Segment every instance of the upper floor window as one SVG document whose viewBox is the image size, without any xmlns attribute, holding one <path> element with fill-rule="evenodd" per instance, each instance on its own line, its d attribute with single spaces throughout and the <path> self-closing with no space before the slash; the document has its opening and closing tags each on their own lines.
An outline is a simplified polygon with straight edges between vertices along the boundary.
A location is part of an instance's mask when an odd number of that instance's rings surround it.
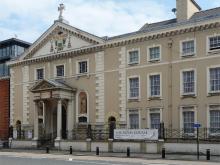
<svg viewBox="0 0 220 165">
<path fill-rule="evenodd" d="M 129 78 L 129 99 L 138 99 L 139 95 L 139 77 L 135 77 L 133 78 Z"/>
<path fill-rule="evenodd" d="M 160 97 L 161 93 L 161 90 L 160 92 L 161 85 L 160 74 L 155 74 L 157 75 L 150 75 L 149 78 L 150 82 L 149 80 L 150 86 L 150 97 Z"/>
<path fill-rule="evenodd" d="M 87 61 L 82 61 L 78 62 L 79 72 L 79 74 L 88 73 L 88 61 L 86 60 Z"/>
<path fill-rule="evenodd" d="M 44 69 L 42 68 L 38 69 L 36 69 L 36 79 L 38 80 L 42 80 L 44 77 Z"/>
<path fill-rule="evenodd" d="M 187 56 L 191 56 L 195 54 L 195 41 L 194 40 L 190 40 L 188 41 L 183 41 L 182 44 L 182 48 L 181 52 L 182 50 L 182 55 L 183 57 Z"/>
<path fill-rule="evenodd" d="M 129 128 L 132 129 L 139 129 L 139 114 L 138 110 L 129 110 Z"/>
<path fill-rule="evenodd" d="M 63 77 L 64 75 L 64 65 L 57 65 L 56 68 L 56 76 L 59 77 Z"/>
<path fill-rule="evenodd" d="M 209 49 L 210 51 L 220 49 L 220 36 L 216 36 L 212 37 L 209 37 Z"/>
<path fill-rule="evenodd" d="M 220 92 L 220 67 L 216 67 L 218 68 L 210 68 L 209 71 L 210 76 L 209 77 L 210 92 Z"/>
<path fill-rule="evenodd" d="M 182 87 L 183 93 L 181 94 L 186 95 L 191 94 L 195 94 L 195 71 L 193 70 L 189 70 L 191 71 L 183 71 L 182 74 L 182 78 L 183 82 L 182 80 L 183 85 Z"/>
<path fill-rule="evenodd" d="M 128 54 L 128 64 L 138 64 L 139 62 L 139 51 L 137 50 L 131 50 L 133 51 L 129 51 Z"/>
<path fill-rule="evenodd" d="M 148 56 L 149 60 L 150 61 L 152 62 L 153 61 L 159 61 L 160 60 L 161 52 L 161 47 L 160 46 L 156 46 L 154 47 L 150 47 L 149 50 L 149 58 Z"/>
</svg>

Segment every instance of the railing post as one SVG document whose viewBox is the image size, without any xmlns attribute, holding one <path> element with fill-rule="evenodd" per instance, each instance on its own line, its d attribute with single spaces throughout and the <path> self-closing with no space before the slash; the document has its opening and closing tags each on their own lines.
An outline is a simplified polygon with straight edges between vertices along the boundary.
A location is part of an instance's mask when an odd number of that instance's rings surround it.
<svg viewBox="0 0 220 165">
<path fill-rule="evenodd" d="M 130 157 L 130 147 L 127 147 L 127 157 Z"/>
<path fill-rule="evenodd" d="M 87 130 L 87 139 L 92 139 L 92 129 L 91 124 L 89 124 Z"/>
<path fill-rule="evenodd" d="M 72 146 L 70 146 L 70 154 L 72 154 Z"/>
<path fill-rule="evenodd" d="M 165 148 L 163 146 L 162 151 L 162 159 L 165 159 Z"/>
<path fill-rule="evenodd" d="M 210 160 L 210 149 L 207 149 L 206 152 L 206 160 Z"/>
<path fill-rule="evenodd" d="M 98 157 L 99 153 L 99 147 L 96 147 L 96 154 Z"/>
<path fill-rule="evenodd" d="M 49 147 L 46 147 L 46 152 L 48 155 L 49 151 Z"/>
</svg>

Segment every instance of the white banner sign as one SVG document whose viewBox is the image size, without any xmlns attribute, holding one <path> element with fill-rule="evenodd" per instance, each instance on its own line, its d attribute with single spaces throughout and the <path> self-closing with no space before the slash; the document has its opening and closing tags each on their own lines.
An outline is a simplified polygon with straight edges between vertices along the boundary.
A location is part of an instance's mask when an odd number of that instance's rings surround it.
<svg viewBox="0 0 220 165">
<path fill-rule="evenodd" d="M 127 140 L 158 140 L 158 130 L 156 129 L 115 129 L 114 132 L 114 139 Z"/>
</svg>

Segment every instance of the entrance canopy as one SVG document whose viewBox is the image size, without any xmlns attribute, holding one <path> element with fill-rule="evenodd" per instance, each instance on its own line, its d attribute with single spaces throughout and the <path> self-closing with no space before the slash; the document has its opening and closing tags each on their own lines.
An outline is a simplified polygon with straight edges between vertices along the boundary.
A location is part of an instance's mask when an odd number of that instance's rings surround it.
<svg viewBox="0 0 220 165">
<path fill-rule="evenodd" d="M 71 87 L 67 85 L 63 82 L 54 80 L 42 80 L 38 82 L 29 90 L 33 93 L 34 93 L 34 100 L 51 99 L 71 99 L 73 95 L 76 91 L 76 89 Z"/>
</svg>

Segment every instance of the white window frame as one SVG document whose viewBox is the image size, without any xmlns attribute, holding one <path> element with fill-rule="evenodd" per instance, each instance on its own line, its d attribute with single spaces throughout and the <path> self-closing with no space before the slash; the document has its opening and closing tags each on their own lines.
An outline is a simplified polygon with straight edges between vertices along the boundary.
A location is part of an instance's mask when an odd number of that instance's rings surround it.
<svg viewBox="0 0 220 165">
<path fill-rule="evenodd" d="M 140 76 L 138 75 L 135 75 L 127 77 L 127 99 L 130 100 L 140 100 L 141 98 L 141 83 Z M 130 97 L 130 79 L 133 78 L 138 78 L 139 82 L 139 96 L 137 97 Z"/>
<path fill-rule="evenodd" d="M 89 74 L 89 59 L 79 59 L 81 60 L 77 60 L 76 63 L 76 73 L 79 77 L 81 75 L 85 75 Z M 80 71 L 79 68 L 79 63 L 81 62 L 85 62 L 86 60 L 87 64 L 87 72 L 83 73 L 78 72 Z"/>
<path fill-rule="evenodd" d="M 183 58 L 191 57 L 196 56 L 196 39 L 194 38 L 188 38 L 184 40 L 181 40 L 180 43 L 180 57 Z M 194 52 L 186 54 L 183 53 L 183 43 L 186 42 L 191 42 L 189 41 L 194 41 Z"/>
<path fill-rule="evenodd" d="M 127 51 L 127 64 L 130 65 L 135 65 L 140 64 L 140 48 L 133 48 L 128 50 Z M 136 62 L 130 62 L 130 52 L 134 52 L 132 51 L 138 51 L 138 61 Z"/>
<path fill-rule="evenodd" d="M 131 129 L 130 124 L 130 117 L 129 119 L 130 114 L 138 114 L 139 122 L 138 120 L 139 126 L 139 130 L 141 127 L 141 122 L 140 109 L 138 108 L 130 108 L 126 111 L 128 112 L 127 115 L 127 128 L 130 129 Z M 132 111 L 138 111 L 136 112 L 130 112 Z"/>
<path fill-rule="evenodd" d="M 39 69 L 43 69 L 43 79 L 45 79 L 45 67 L 37 67 L 36 69 L 35 67 L 34 79 L 35 81 L 40 80 L 42 79 L 37 79 L 37 70 Z"/>
<path fill-rule="evenodd" d="M 207 96 L 210 96 L 212 94 L 216 94 L 220 93 L 220 89 L 219 91 L 211 91 L 210 84 L 210 69 L 219 68 L 220 68 L 220 65 L 214 65 L 207 67 L 207 78 L 206 76 L 207 82 Z"/>
<path fill-rule="evenodd" d="M 54 77 L 57 78 L 61 78 L 66 76 L 66 68 L 65 64 L 61 63 L 63 64 L 56 64 L 54 66 Z M 62 65 L 64 66 L 64 75 L 62 76 L 57 76 L 57 66 L 61 66 Z"/>
<path fill-rule="evenodd" d="M 220 49 L 212 50 L 210 50 L 210 38 L 215 37 L 216 37 L 220 36 L 220 33 L 215 33 L 212 35 L 207 36 L 206 43 L 206 50 L 207 54 L 215 52 L 220 51 Z"/>
<path fill-rule="evenodd" d="M 220 106 L 220 104 L 218 103 L 214 104 L 208 104 L 207 107 L 207 125 L 208 131 L 208 135 L 212 135 L 210 136 L 214 135 L 212 136 L 219 135 L 220 135 L 220 133 L 210 133 L 210 111 L 212 111 L 210 108 L 210 106 Z"/>
<path fill-rule="evenodd" d="M 161 107 L 149 107 L 151 108 L 147 108 L 147 127 L 150 128 L 151 128 L 151 123 L 150 114 L 152 113 L 160 113 L 160 123 L 164 122 L 163 121 L 163 113 L 162 115 L 163 110 L 162 112 L 163 108 Z M 159 109 L 155 112 L 153 110 L 153 109 Z"/>
<path fill-rule="evenodd" d="M 196 68 L 191 68 L 187 69 L 184 69 L 180 70 L 180 97 L 187 96 L 197 96 L 197 72 Z M 184 88 L 183 81 L 184 83 L 183 78 L 183 72 L 187 72 L 190 71 L 194 71 L 194 92 L 190 93 L 184 93 Z"/>
<path fill-rule="evenodd" d="M 162 73 L 160 72 L 154 72 L 156 73 L 151 73 L 147 75 L 147 93 L 148 99 L 154 98 L 158 98 L 162 99 L 162 83 L 163 85 L 162 80 Z M 160 95 L 156 96 L 151 96 L 151 89 L 150 76 L 155 76 L 156 75 L 160 75 Z"/>
<path fill-rule="evenodd" d="M 184 108 L 188 108 L 192 107 L 192 109 L 190 111 L 193 112 L 194 112 L 194 123 L 198 123 L 197 116 L 197 106 L 195 105 L 182 105 L 184 106 L 180 106 L 180 130 L 183 130 L 184 129 L 183 122 L 183 113 L 184 111 L 185 113 Z M 184 134 L 187 135 L 195 136 L 196 135 L 196 131 L 195 130 L 193 134 L 191 133 L 184 133 L 183 131 L 183 136 Z M 188 110 L 185 112 L 189 111 L 190 110 Z"/>
<path fill-rule="evenodd" d="M 147 49 L 147 58 L 148 62 L 160 62 L 162 57 L 162 46 L 159 44 L 153 44 L 155 45 L 148 46 Z M 159 47 L 160 53 L 160 57 L 155 59 L 150 59 L 150 48 L 156 48 L 154 47 Z"/>
</svg>

